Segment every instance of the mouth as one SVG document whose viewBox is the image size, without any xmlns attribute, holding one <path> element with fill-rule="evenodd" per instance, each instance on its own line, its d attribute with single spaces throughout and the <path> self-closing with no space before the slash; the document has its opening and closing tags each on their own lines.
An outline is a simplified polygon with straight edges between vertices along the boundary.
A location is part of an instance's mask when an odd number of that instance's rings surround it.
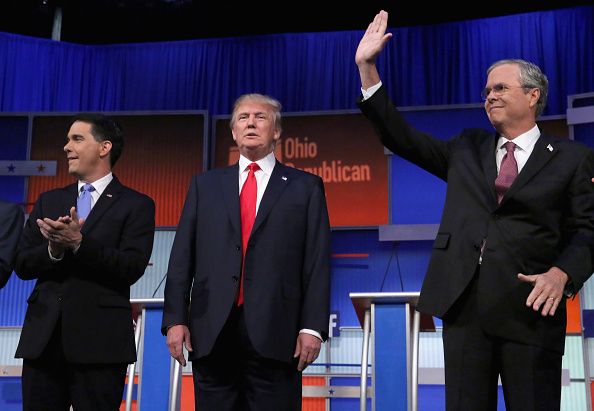
<svg viewBox="0 0 594 411">
<path fill-rule="evenodd" d="M 256 133 L 250 132 L 251 133 L 247 133 L 243 136 L 246 137 L 258 137 L 260 136 Z"/>
</svg>

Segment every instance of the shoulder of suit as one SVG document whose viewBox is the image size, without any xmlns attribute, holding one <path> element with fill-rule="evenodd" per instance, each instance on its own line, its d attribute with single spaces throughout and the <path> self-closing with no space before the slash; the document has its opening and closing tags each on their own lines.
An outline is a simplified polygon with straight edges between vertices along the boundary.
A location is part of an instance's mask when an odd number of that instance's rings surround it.
<svg viewBox="0 0 594 411">
<path fill-rule="evenodd" d="M 152 203 L 154 203 L 154 201 L 151 197 L 146 194 L 131 188 L 120 183 L 121 187 L 121 193 L 126 196 L 132 198 L 138 199 L 140 201 L 148 201 Z"/>
</svg>

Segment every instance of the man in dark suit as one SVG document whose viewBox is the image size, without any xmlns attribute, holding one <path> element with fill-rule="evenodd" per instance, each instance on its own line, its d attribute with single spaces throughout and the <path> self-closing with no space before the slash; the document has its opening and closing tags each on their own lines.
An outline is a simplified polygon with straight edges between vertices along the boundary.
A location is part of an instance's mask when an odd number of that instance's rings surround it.
<svg viewBox="0 0 594 411">
<path fill-rule="evenodd" d="M 24 215 L 22 209 L 18 206 L 9 202 L 0 201 L 0 289 L 4 287 L 8 281 L 13 270 L 13 263 L 14 255 L 22 229 L 24 220 Z"/>
<path fill-rule="evenodd" d="M 387 14 L 382 10 L 369 26 L 360 43 L 355 58 L 361 76 L 363 97 L 359 104 L 362 111 L 373 123 L 385 147 L 448 182 L 445 206 L 417 309 L 442 318 L 446 385 L 446 405 L 448 410 L 496 410 L 498 377 L 501 377 L 507 410 L 558 410 L 560 406 L 562 354 L 564 350 L 566 319 L 566 297 L 577 292 L 592 273 L 592 241 L 594 229 L 594 187 L 589 179 L 594 174 L 594 154 L 589 148 L 571 141 L 556 139 L 540 133 L 535 120 L 546 104 L 548 82 L 538 67 L 524 60 L 504 60 L 494 63 L 488 70 L 484 93 L 486 114 L 497 132 L 467 129 L 449 141 L 441 141 L 412 128 L 395 109 L 381 84 L 375 61 L 392 34 L 386 34 Z"/>
<path fill-rule="evenodd" d="M 15 271 L 20 278 L 37 280 L 30 297 L 16 356 L 24 359 L 22 379 L 24 410 L 68 410 L 71 405 L 77 410 L 118 410 L 122 399 L 127 364 L 136 360 L 132 313 L 129 301 L 130 287 L 143 275 L 151 254 L 154 235 L 154 202 L 150 198 L 123 185 L 111 171 L 121 153 L 124 141 L 121 127 L 111 119 L 99 114 L 82 114 L 73 119 L 64 148 L 68 161 L 69 171 L 79 182 L 40 195 L 26 224 L 17 251 Z"/>
<path fill-rule="evenodd" d="M 326 339 L 329 317 L 329 223 L 323 184 L 319 177 L 281 164 L 274 158 L 274 148 L 281 135 L 280 102 L 258 93 L 241 96 L 235 103 L 231 121 L 232 134 L 240 153 L 239 163 L 226 168 L 217 169 L 195 176 L 192 180 L 179 223 L 170 259 L 165 290 L 165 302 L 162 326 L 171 355 L 185 366 L 182 344 L 187 347 L 192 361 L 197 410 L 301 410 L 301 371 L 318 357 L 322 341 Z M 247 192 L 253 192 L 253 203 L 246 202 Z M 252 228 L 248 218 L 255 215 Z"/>
</svg>

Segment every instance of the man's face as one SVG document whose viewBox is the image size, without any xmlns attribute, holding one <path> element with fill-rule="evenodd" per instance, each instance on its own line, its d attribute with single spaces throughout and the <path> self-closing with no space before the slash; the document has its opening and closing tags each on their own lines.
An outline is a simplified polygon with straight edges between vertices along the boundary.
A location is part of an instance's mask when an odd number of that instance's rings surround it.
<svg viewBox="0 0 594 411">
<path fill-rule="evenodd" d="M 525 89 L 520 82 L 520 69 L 518 65 L 514 64 L 506 64 L 496 67 L 490 72 L 484 89 L 489 92 L 486 96 L 484 107 L 490 121 L 497 130 L 513 127 L 535 119 L 535 107 L 541 92 L 537 89 Z"/>
<path fill-rule="evenodd" d="M 275 128 L 274 117 L 270 107 L 266 104 L 250 100 L 246 100 L 237 108 L 235 122 L 232 128 L 233 137 L 237 144 L 241 154 L 254 161 L 264 157 L 273 150 L 274 143 L 280 138 L 280 132 Z"/>
<path fill-rule="evenodd" d="M 102 174 L 106 165 L 107 156 L 111 147 L 111 142 L 107 141 L 98 142 L 91 133 L 92 125 L 81 121 L 77 121 L 72 124 L 67 136 L 67 142 L 64 148 L 68 161 L 69 173 L 81 180 L 86 181 L 92 181 Z"/>
</svg>

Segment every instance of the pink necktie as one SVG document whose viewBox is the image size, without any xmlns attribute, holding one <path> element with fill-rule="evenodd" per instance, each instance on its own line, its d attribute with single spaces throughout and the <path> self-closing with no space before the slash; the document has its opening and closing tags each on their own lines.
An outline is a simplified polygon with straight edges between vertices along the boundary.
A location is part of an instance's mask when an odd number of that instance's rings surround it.
<svg viewBox="0 0 594 411">
<path fill-rule="evenodd" d="M 240 306 L 243 304 L 244 265 L 247 246 L 255 219 L 256 213 L 257 191 L 257 182 L 255 176 L 255 172 L 260 169 L 257 163 L 251 163 L 248 167 L 249 170 L 247 178 L 242 188 L 240 195 L 240 212 L 241 220 L 242 242 L 242 268 L 239 291 L 237 299 L 237 305 Z"/>
<path fill-rule="evenodd" d="M 501 203 L 503 197 L 518 175 L 518 169 L 516 160 L 514 156 L 514 151 L 516 146 L 514 142 L 509 141 L 504 144 L 505 149 L 507 151 L 502 160 L 498 176 L 495 181 L 495 191 L 496 189 L 498 203 Z"/>
</svg>

